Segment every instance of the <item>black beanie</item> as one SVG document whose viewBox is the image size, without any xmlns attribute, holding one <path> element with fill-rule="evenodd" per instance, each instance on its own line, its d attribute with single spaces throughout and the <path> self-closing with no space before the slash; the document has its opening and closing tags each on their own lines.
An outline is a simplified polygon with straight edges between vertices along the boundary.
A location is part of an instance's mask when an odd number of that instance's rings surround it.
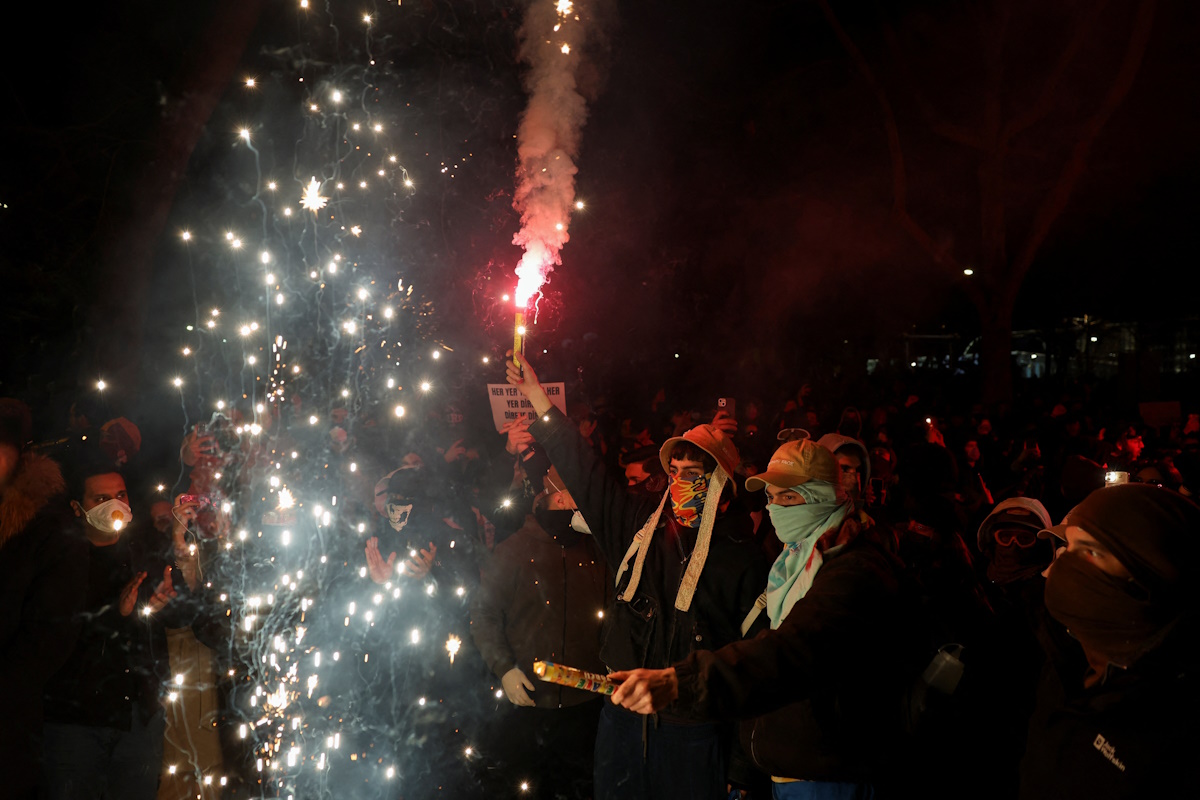
<svg viewBox="0 0 1200 800">
<path fill-rule="evenodd" d="M 1154 600 L 1175 602 L 1195 611 L 1200 593 L 1197 578 L 1197 557 L 1200 552 L 1200 506 L 1171 490 L 1148 484 L 1120 484 L 1095 491 L 1067 514 L 1062 523 L 1053 529 L 1060 537 L 1067 526 L 1076 526 L 1084 529 L 1108 549 L 1150 593 Z"/>
</svg>

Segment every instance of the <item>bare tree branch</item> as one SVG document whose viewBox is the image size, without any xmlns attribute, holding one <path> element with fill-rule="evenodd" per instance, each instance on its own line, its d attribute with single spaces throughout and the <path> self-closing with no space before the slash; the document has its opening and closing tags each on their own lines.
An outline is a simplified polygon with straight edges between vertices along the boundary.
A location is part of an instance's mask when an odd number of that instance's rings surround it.
<svg viewBox="0 0 1200 800">
<path fill-rule="evenodd" d="M 1084 172 L 1092 145 L 1111 117 L 1131 89 L 1142 62 L 1153 26 L 1156 9 L 1156 0 L 1142 0 L 1137 10 L 1133 28 L 1123 60 L 1110 88 L 1095 114 L 1087 120 L 1068 160 L 1061 171 L 1055 184 L 1037 211 L 1028 236 L 1019 254 L 1010 266 L 1008 287 L 1018 287 L 1054 223 L 1064 210 L 1076 184 Z"/>
<path fill-rule="evenodd" d="M 919 88 L 913 77 L 906 58 L 892 27 L 885 22 L 883 27 L 885 40 L 891 55 L 898 65 L 906 87 L 913 97 L 921 114 L 932 131 L 946 139 L 977 150 L 983 150 L 986 146 L 983 138 L 966 126 L 951 123 L 942 116 Z"/>
<path fill-rule="evenodd" d="M 875 95 L 882 113 L 892 168 L 893 200 L 893 213 L 900 224 L 930 256 L 934 262 L 955 278 L 961 278 L 964 268 L 947 249 L 938 245 L 933 238 L 909 213 L 907 207 L 907 175 L 895 115 L 891 105 L 868 62 L 841 25 L 827 0 L 816 0 L 840 42 Z M 983 301 L 982 293 L 974 283 L 968 282 L 964 287 L 976 304 Z"/>
<path fill-rule="evenodd" d="M 92 360 L 107 367 L 110 374 L 120 371 L 128 375 L 127 385 L 132 385 L 138 362 L 155 248 L 162 233 L 194 147 L 227 86 L 262 11 L 266 0 L 222 0 L 198 37 L 189 58 L 185 59 L 181 74 L 186 76 L 177 101 L 162 118 L 154 133 L 141 171 L 130 178 L 129 205 L 115 222 L 102 218 L 106 233 L 100 247 L 100 277 L 89 317 L 89 330 L 105 330 L 106 336 L 94 338 Z"/>
<path fill-rule="evenodd" d="M 1036 101 L 1026 112 L 1013 118 L 1005 127 L 1001 136 L 1002 143 L 1006 145 L 1016 136 L 1040 121 L 1053 110 L 1056 91 L 1070 65 L 1091 34 L 1096 20 L 1101 17 L 1109 0 L 1096 0 L 1095 6 L 1087 9 L 1084 20 L 1076 28 L 1075 32 L 1067 46 L 1061 53 L 1046 81 Z"/>
</svg>

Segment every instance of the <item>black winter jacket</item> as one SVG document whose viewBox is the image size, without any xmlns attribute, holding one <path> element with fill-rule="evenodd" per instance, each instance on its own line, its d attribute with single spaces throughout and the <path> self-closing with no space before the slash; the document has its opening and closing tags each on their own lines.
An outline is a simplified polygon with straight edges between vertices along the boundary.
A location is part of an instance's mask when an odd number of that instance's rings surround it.
<svg viewBox="0 0 1200 800">
<path fill-rule="evenodd" d="M 160 698 L 167 693 L 171 677 L 165 629 L 190 627 L 200 610 L 181 577 L 172 577 L 177 597 L 153 615 L 142 613 L 163 578 L 167 561 L 149 541 L 131 530 L 111 545 L 97 546 L 88 542 L 81 531 L 75 534 L 85 546 L 88 560 L 85 597 L 81 612 L 82 630 L 67 660 L 48 680 L 45 691 L 45 714 L 48 722 L 130 730 L 135 707 L 144 723 L 161 709 Z M 140 570 L 148 573 L 139 586 L 135 611 L 125 618 L 119 613 L 119 597 L 123 588 Z"/>
<path fill-rule="evenodd" d="M 5 789 L 0 794 L 21 798 L 31 791 L 37 776 L 38 755 L 32 736 L 41 729 L 43 718 L 42 693 L 45 680 L 68 658 L 78 633 L 79 621 L 75 611 L 82 605 L 87 565 L 86 549 L 75 533 L 77 525 L 62 494 L 64 483 L 58 466 L 47 457 L 27 454 L 22 458 L 10 487 L 0 496 L 0 706 L 3 710 L 3 721 L 0 725 L 0 775 L 4 775 Z"/>
<path fill-rule="evenodd" d="M 742 748 L 756 765 L 770 775 L 804 780 L 862 782 L 876 780 L 898 743 L 899 707 L 904 685 L 911 674 L 896 561 L 862 535 L 845 546 L 830 549 L 807 594 L 798 601 L 776 631 L 768 630 L 714 652 L 697 652 L 675 667 L 679 684 L 677 710 L 693 718 L 742 719 Z"/>
<path fill-rule="evenodd" d="M 1112 799 L 1200 797 L 1200 770 L 1195 763 L 1200 741 L 1195 722 L 1200 715 L 1200 682 L 1193 666 L 1197 628 L 1195 621 L 1177 626 L 1165 642 L 1126 670 L 1110 667 L 1103 683 L 1084 689 L 1083 680 L 1087 665 L 1081 648 L 1054 619 L 1047 618 L 1040 637 L 1050 656 L 1042 675 L 1021 769 L 1021 800 Z"/>
<path fill-rule="evenodd" d="M 524 526 L 497 547 L 483 572 L 481 586 L 471 606 L 472 635 L 488 667 L 499 678 L 515 666 L 533 680 L 532 661 L 547 660 L 588 671 L 604 671 L 599 657 L 602 615 L 611 594 L 611 578 L 590 536 L 569 547 L 562 547 L 529 515 Z M 595 695 L 577 689 L 539 683 L 530 696 L 539 708 L 556 708 L 575 705 L 595 699 Z"/>
<path fill-rule="evenodd" d="M 648 552 L 638 590 L 631 603 L 617 600 L 606 614 L 601 658 L 611 670 L 666 667 L 698 649 L 716 649 L 740 638 L 740 624 L 766 585 L 768 563 L 754 542 L 752 519 L 737 502 L 715 522 L 708 555 L 688 612 L 675 609 L 675 601 L 695 540 L 695 532 L 678 526 L 669 510 L 664 511 Z M 657 507 L 658 499 L 629 494 L 621 476 L 612 476 L 564 414 L 554 408 L 532 424 L 530 431 L 545 449 L 591 529 L 596 542 L 613 572 L 617 573 L 634 537 Z M 617 592 L 623 590 L 632 574 L 632 557 Z"/>
</svg>

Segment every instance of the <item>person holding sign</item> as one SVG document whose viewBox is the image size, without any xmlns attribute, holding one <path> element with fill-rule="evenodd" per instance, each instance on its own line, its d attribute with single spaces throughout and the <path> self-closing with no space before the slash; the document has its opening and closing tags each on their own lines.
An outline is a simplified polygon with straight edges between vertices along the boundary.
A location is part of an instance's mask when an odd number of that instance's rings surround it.
<svg viewBox="0 0 1200 800">
<path fill-rule="evenodd" d="M 529 428 L 558 470 L 616 578 L 617 599 L 606 612 L 601 659 L 611 671 L 666 667 L 701 649 L 719 648 L 740 638 L 740 626 L 767 580 L 767 561 L 754 543 L 752 519 L 737 499 L 733 476 L 741 461 L 730 437 L 711 425 L 700 425 L 664 443 L 659 456 L 671 482 L 661 498 L 629 493 L 623 474 L 610 472 L 580 435 L 576 426 L 551 401 L 525 357 L 509 361 L 506 379 L 530 401 L 539 418 Z M 604 705 L 596 741 L 595 798 L 615 798 L 722 798 L 727 796 L 726 772 L 731 736 L 727 725 L 699 723 L 663 713 L 654 725 L 612 703 Z"/>
</svg>

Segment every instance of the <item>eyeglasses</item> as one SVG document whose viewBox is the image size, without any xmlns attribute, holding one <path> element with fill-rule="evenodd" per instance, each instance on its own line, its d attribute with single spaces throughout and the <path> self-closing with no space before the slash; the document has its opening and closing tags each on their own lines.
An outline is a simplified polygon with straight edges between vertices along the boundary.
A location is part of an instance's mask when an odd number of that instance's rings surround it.
<svg viewBox="0 0 1200 800">
<path fill-rule="evenodd" d="M 1015 546 L 1023 549 L 1033 547 L 1037 542 L 1037 533 L 1026 529 L 1001 529 L 994 532 L 995 541 L 1002 546 Z"/>
</svg>

